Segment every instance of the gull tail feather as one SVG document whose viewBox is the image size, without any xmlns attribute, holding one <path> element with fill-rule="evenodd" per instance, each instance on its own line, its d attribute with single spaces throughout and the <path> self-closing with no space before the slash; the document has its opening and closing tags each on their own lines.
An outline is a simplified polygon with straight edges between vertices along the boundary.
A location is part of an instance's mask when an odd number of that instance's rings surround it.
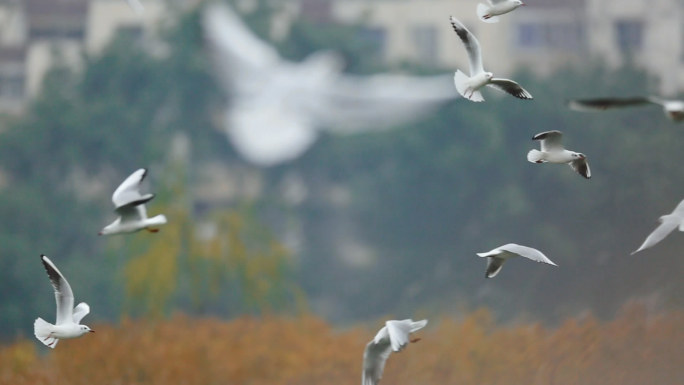
<svg viewBox="0 0 684 385">
<path fill-rule="evenodd" d="M 52 330 L 54 326 L 41 318 L 37 318 L 34 322 L 34 334 L 39 341 L 50 348 L 54 348 L 57 344 L 59 340 L 51 336 Z"/>
<path fill-rule="evenodd" d="M 540 150 L 533 149 L 528 152 L 527 157 L 528 162 L 537 163 L 546 162 L 543 158 L 543 154 Z"/>
<path fill-rule="evenodd" d="M 479 90 L 473 91 L 469 88 L 469 82 L 470 78 L 458 69 L 454 75 L 454 83 L 457 90 L 459 94 L 465 98 L 475 102 L 481 102 L 485 100 Z"/>
<path fill-rule="evenodd" d="M 500 19 L 496 16 L 488 15 L 489 11 L 490 11 L 490 7 L 482 3 L 479 3 L 476 11 L 479 19 L 484 22 L 489 23 L 498 23 Z"/>
</svg>

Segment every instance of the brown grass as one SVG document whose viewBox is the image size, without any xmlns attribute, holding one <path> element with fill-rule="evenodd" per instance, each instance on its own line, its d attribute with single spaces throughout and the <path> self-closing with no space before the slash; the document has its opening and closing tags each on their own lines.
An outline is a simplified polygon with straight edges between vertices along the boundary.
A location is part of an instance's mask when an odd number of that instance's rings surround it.
<svg viewBox="0 0 684 385">
<path fill-rule="evenodd" d="M 156 322 L 127 320 L 116 326 L 95 324 L 96 333 L 74 340 L 61 341 L 53 351 L 32 340 L 22 340 L 0 349 L 0 384 L 22 385 L 57 384 L 167 385 L 176 384 L 199 385 L 226 384 L 264 385 L 338 385 L 359 383 L 363 349 L 383 322 L 338 332 L 320 319 L 310 316 L 294 318 L 279 317 L 251 318 L 247 317 L 228 321 L 177 316 L 169 320 Z M 397 385 L 442 385 L 446 384 L 471 385 L 603 385 L 684 384 L 684 312 L 673 312 L 652 316 L 639 307 L 633 307 L 611 322 L 602 323 L 593 318 L 571 319 L 553 330 L 534 323 L 504 327 L 495 324 L 487 311 L 479 310 L 458 321 L 451 319 L 431 319 L 427 328 L 418 333 L 422 340 L 389 358 L 382 383 Z"/>
</svg>

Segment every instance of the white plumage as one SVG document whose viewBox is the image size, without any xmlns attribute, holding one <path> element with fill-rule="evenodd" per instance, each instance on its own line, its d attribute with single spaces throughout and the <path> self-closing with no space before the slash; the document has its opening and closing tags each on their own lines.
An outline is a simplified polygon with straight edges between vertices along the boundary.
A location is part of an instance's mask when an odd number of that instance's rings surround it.
<svg viewBox="0 0 684 385">
<path fill-rule="evenodd" d="M 664 215 L 659 218 L 660 225 L 649 235 L 638 249 L 631 253 L 632 255 L 647 248 L 650 248 L 664 239 L 668 235 L 678 227 L 680 231 L 684 231 L 684 200 L 682 200 L 670 214 Z"/>
<path fill-rule="evenodd" d="M 540 251 L 533 248 L 512 243 L 509 243 L 484 253 L 477 253 L 478 256 L 487 258 L 487 266 L 485 276 L 487 278 L 493 278 L 499 273 L 505 261 L 510 258 L 521 256 L 537 262 L 541 262 L 557 266 L 556 264 L 547 257 Z"/>
<path fill-rule="evenodd" d="M 363 358 L 362 381 L 362 385 L 377 385 L 381 379 L 386 361 L 392 352 L 397 352 L 403 349 L 410 342 L 415 342 L 418 340 L 410 340 L 409 335 L 423 328 L 427 325 L 428 320 L 414 321 L 410 319 L 394 320 L 387 321 L 385 325 L 366 346 Z"/>
</svg>

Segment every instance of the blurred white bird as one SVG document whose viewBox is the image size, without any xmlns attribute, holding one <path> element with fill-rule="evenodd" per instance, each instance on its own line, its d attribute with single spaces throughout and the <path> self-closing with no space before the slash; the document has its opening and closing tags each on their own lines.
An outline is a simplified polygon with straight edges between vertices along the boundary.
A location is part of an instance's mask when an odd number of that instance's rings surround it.
<svg viewBox="0 0 684 385">
<path fill-rule="evenodd" d="M 487 0 L 487 4 L 479 3 L 477 7 L 477 16 L 483 21 L 489 23 L 495 23 L 499 22 L 498 15 L 502 15 L 510 12 L 521 6 L 527 5 L 522 0 Z"/>
<path fill-rule="evenodd" d="M 679 122 L 684 121 L 684 101 L 676 100 L 665 100 L 651 95 L 646 97 L 612 98 L 580 99 L 568 101 L 568 106 L 572 109 L 578 111 L 600 111 L 608 109 L 647 105 L 651 104 L 661 106 L 666 117 L 675 122 Z"/>
<path fill-rule="evenodd" d="M 416 119 L 457 95 L 449 85 L 447 76 L 418 77 L 394 75 L 355 76 L 342 74 L 342 63 L 339 55 L 329 51 L 316 51 L 300 63 L 283 60 L 275 49 L 254 35 L 227 4 L 214 2 L 205 7 L 202 20 L 205 33 L 213 53 L 216 71 L 230 97 L 230 104 L 226 114 L 226 131 L 235 148 L 250 162 L 263 166 L 270 166 L 296 158 L 309 148 L 318 137 L 320 128 L 342 133 L 389 127 Z"/>
<path fill-rule="evenodd" d="M 142 3 L 138 0 L 127 0 L 127 1 L 129 5 L 136 13 L 141 14 L 144 12 L 144 7 Z"/>
<path fill-rule="evenodd" d="M 631 253 L 633 255 L 640 251 L 653 246 L 661 241 L 675 229 L 678 227 L 680 231 L 684 231 L 684 200 L 682 200 L 673 211 L 671 214 L 664 215 L 659 218 L 660 225 L 650 234 L 638 249 Z"/>
<path fill-rule="evenodd" d="M 562 146 L 562 132 L 554 130 L 536 134 L 532 139 L 541 141 L 541 151 L 534 149 L 529 151 L 527 155 L 528 161 L 534 163 L 548 163 L 568 164 L 577 172 L 582 176 L 587 179 L 591 178 L 591 173 L 587 159 L 584 154 L 567 150 Z"/>
<path fill-rule="evenodd" d="M 162 225 L 168 222 L 164 215 L 158 215 L 148 219 L 146 211 L 145 204 L 154 198 L 155 194 L 140 195 L 140 184 L 147 174 L 147 169 L 141 168 L 132 173 L 113 193 L 112 200 L 115 206 L 115 211 L 119 216 L 114 222 L 102 229 L 99 235 L 108 235 L 134 232 L 145 229 L 151 232 L 158 232 L 158 229 L 153 227 Z"/>
<path fill-rule="evenodd" d="M 51 348 L 55 348 L 59 340 L 79 337 L 86 333 L 95 332 L 85 325 L 80 325 L 80 321 L 90 312 L 90 308 L 85 302 L 81 302 L 74 309 L 74 298 L 72 290 L 68 282 L 57 268 L 46 255 L 41 255 L 41 260 L 51 282 L 55 292 L 56 306 L 56 321 L 54 325 L 49 323 L 41 318 L 37 318 L 34 323 L 34 334 L 39 341 Z"/>
<path fill-rule="evenodd" d="M 420 339 L 409 340 L 409 335 L 423 328 L 427 325 L 428 320 L 414 321 L 410 319 L 392 320 L 386 322 L 386 324 L 366 346 L 364 353 L 363 360 L 362 385 L 377 385 L 381 379 L 386 361 L 392 352 L 398 352 L 404 348 L 409 342 L 416 342 Z"/>
<path fill-rule="evenodd" d="M 509 243 L 484 253 L 476 253 L 480 257 L 484 257 L 488 258 L 485 276 L 487 278 L 493 278 L 499 273 L 505 261 L 510 258 L 521 256 L 537 262 L 542 262 L 556 266 L 558 266 L 543 254 L 543 253 L 536 249 L 512 243 Z"/>
<path fill-rule="evenodd" d="M 469 58 L 470 78 L 459 70 L 456 71 L 454 77 L 454 83 L 460 95 L 469 100 L 476 102 L 481 102 L 485 100 L 479 90 L 485 86 L 496 88 L 518 98 L 529 100 L 533 99 L 532 95 L 517 83 L 509 79 L 497 78 L 493 78 L 493 73 L 484 71 L 481 52 L 479 43 L 475 36 L 458 20 L 451 15 L 450 20 L 454 30 L 465 46 Z"/>
</svg>

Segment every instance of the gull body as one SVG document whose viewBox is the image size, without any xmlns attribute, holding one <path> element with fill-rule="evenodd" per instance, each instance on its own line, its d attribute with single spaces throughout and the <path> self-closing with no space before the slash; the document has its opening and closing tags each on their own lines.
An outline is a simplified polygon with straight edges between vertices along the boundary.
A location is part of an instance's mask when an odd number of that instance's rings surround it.
<svg viewBox="0 0 684 385">
<path fill-rule="evenodd" d="M 484 99 L 480 91 L 481 87 L 488 86 L 498 89 L 518 98 L 528 100 L 533 99 L 532 95 L 518 84 L 512 80 L 500 78 L 495 78 L 492 73 L 484 70 L 479 42 L 473 34 L 455 17 L 451 16 L 450 21 L 454 30 L 464 45 L 468 54 L 470 73 L 469 77 L 459 70 L 454 73 L 454 84 L 459 94 L 469 100 L 476 102 L 482 102 Z"/>
<path fill-rule="evenodd" d="M 537 262 L 541 262 L 557 266 L 557 265 L 537 249 L 512 243 L 509 243 L 484 253 L 476 253 L 480 257 L 487 258 L 487 266 L 485 274 L 485 278 L 494 278 L 500 271 L 505 261 L 514 257 L 521 256 Z"/>
<path fill-rule="evenodd" d="M 680 122 L 684 121 L 684 101 L 678 100 L 665 100 L 651 95 L 646 97 L 635 97 L 617 98 L 613 97 L 589 99 L 584 99 L 570 100 L 567 105 L 572 109 L 578 111 L 602 111 L 607 109 L 620 108 L 648 105 L 657 105 L 661 107 L 665 116 L 674 122 Z"/>
<path fill-rule="evenodd" d="M 67 339 L 79 337 L 89 332 L 95 332 L 88 327 L 79 323 L 90 311 L 90 307 L 84 302 L 80 302 L 74 309 L 74 298 L 72 290 L 68 282 L 57 268 L 47 256 L 41 254 L 41 261 L 47 273 L 55 292 L 56 306 L 56 320 L 55 324 L 51 324 L 41 318 L 37 318 L 34 323 L 34 334 L 39 341 L 49 347 L 54 348 L 60 339 Z"/>
<path fill-rule="evenodd" d="M 330 51 L 316 51 L 298 63 L 283 59 L 275 48 L 253 34 L 231 7 L 223 3 L 213 2 L 204 8 L 202 15 L 202 25 L 211 50 L 216 74 L 231 101 L 225 112 L 225 130 L 229 139 L 239 153 L 250 162 L 262 166 L 271 166 L 297 158 L 307 150 L 324 130 L 342 134 L 387 128 L 416 119 L 457 96 L 449 82 L 449 75 L 423 76 L 412 76 L 389 74 L 377 74 L 367 76 L 344 74 L 341 55 Z"/>
<path fill-rule="evenodd" d="M 168 222 L 164 215 L 159 215 L 149 218 L 146 211 L 145 204 L 154 198 L 154 194 L 140 195 L 140 184 L 147 174 L 147 169 L 141 168 L 132 173 L 113 193 L 112 200 L 115 206 L 115 211 L 119 216 L 114 222 L 105 227 L 100 231 L 99 235 L 108 235 L 130 233 L 146 229 L 151 232 L 156 232 L 159 230 L 154 226 L 159 226 Z"/>
<path fill-rule="evenodd" d="M 649 235 L 638 249 L 631 253 L 632 255 L 638 252 L 651 247 L 663 240 L 668 235 L 677 228 L 681 231 L 684 231 L 684 200 L 682 200 L 670 214 L 664 215 L 659 218 L 660 225 Z"/>
<path fill-rule="evenodd" d="M 536 134 L 532 139 L 541 141 L 541 150 L 534 149 L 529 151 L 527 155 L 528 161 L 534 163 L 546 163 L 569 164 L 571 168 L 582 176 L 587 179 L 591 178 L 591 171 L 585 154 L 567 150 L 562 145 L 562 132 L 555 130 Z"/>
<path fill-rule="evenodd" d="M 377 385 L 381 379 L 386 361 L 392 352 L 399 352 L 411 342 L 417 342 L 419 339 L 410 340 L 408 335 L 421 329 L 427 325 L 428 320 L 414 321 L 410 319 L 394 320 L 387 321 L 384 327 L 380 329 L 376 335 L 366 346 L 363 357 L 362 380 L 362 385 Z"/>
<path fill-rule="evenodd" d="M 510 12 L 526 4 L 519 0 L 488 0 L 487 4 L 479 3 L 477 7 L 477 16 L 483 21 L 489 23 L 495 23 L 499 22 L 498 15 L 502 15 Z"/>
</svg>

